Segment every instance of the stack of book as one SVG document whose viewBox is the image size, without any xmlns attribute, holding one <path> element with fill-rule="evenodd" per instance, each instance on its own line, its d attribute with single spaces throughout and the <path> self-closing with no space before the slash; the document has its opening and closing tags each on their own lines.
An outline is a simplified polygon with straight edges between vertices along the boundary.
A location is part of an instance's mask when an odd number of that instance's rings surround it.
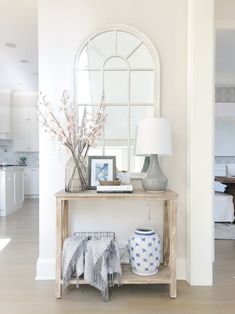
<svg viewBox="0 0 235 314">
<path fill-rule="evenodd" d="M 129 184 L 127 185 L 98 185 L 97 188 L 97 193 L 133 193 L 133 185 Z"/>
</svg>

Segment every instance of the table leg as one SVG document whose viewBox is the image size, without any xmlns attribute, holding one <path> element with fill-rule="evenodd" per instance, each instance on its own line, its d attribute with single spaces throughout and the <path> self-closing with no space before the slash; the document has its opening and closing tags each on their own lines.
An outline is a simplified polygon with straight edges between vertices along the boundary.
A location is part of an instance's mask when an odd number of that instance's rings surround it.
<svg viewBox="0 0 235 314">
<path fill-rule="evenodd" d="M 169 216 L 168 205 L 168 201 L 165 201 L 164 204 L 164 218 L 163 235 L 163 265 L 166 266 L 169 264 Z"/>
<path fill-rule="evenodd" d="M 170 291 L 170 297 L 172 298 L 176 298 L 177 294 L 176 272 L 176 215 L 177 209 L 175 200 L 171 200 L 169 201 L 168 202 L 169 218 L 169 222 L 170 242 L 170 252 L 169 263 L 171 276 Z"/>
<path fill-rule="evenodd" d="M 68 211 L 69 201 L 67 200 L 62 201 L 64 202 L 63 219 L 63 243 L 65 240 L 68 236 Z"/>
<path fill-rule="evenodd" d="M 64 204 L 63 201 L 59 200 L 57 200 L 56 213 L 56 298 L 59 299 L 62 297 L 62 290 L 61 279 L 62 261 L 62 217 Z"/>
</svg>

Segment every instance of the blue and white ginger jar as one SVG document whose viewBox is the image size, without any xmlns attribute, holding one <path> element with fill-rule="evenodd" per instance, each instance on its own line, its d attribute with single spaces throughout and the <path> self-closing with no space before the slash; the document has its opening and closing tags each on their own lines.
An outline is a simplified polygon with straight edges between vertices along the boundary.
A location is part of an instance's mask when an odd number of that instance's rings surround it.
<svg viewBox="0 0 235 314">
<path fill-rule="evenodd" d="M 161 241 L 159 236 L 153 229 L 143 228 L 137 228 L 132 234 L 129 240 L 129 250 L 130 264 L 133 272 L 139 275 L 144 276 L 150 276 L 158 273 L 159 268 L 161 259 Z"/>
</svg>

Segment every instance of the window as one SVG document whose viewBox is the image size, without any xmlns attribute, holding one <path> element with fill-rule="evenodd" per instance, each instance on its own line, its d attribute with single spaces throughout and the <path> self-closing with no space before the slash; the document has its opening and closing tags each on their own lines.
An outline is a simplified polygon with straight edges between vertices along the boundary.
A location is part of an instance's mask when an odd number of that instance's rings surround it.
<svg viewBox="0 0 235 314">
<path fill-rule="evenodd" d="M 107 117 L 104 128 L 103 137 L 97 144 L 96 148 L 91 149 L 90 155 L 116 155 L 117 159 L 117 168 L 120 170 L 127 170 L 131 172 L 138 172 L 142 169 L 143 163 L 143 157 L 135 156 L 135 148 L 137 127 L 139 119 L 155 115 L 159 116 L 160 82 L 160 69 L 158 55 L 151 43 L 144 35 L 140 34 L 134 29 L 126 27 L 110 27 L 99 31 L 89 37 L 83 44 L 77 55 L 75 62 L 75 80 L 76 100 L 78 116 L 81 120 L 83 110 L 94 112 L 98 109 L 103 95 L 106 108 Z"/>
</svg>

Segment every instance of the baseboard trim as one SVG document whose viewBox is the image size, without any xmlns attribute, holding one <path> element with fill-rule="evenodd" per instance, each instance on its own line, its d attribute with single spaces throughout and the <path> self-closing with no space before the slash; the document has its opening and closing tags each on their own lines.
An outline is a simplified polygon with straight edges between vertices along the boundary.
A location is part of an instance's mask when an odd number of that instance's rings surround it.
<svg viewBox="0 0 235 314">
<path fill-rule="evenodd" d="M 36 276 L 35 280 L 55 280 L 55 259 L 44 259 L 39 257 L 37 261 L 37 263 L 36 268 L 37 268 L 36 272 Z"/>
<path fill-rule="evenodd" d="M 34 194 L 32 195 L 24 195 L 25 199 L 39 199 L 39 194 Z"/>
</svg>

